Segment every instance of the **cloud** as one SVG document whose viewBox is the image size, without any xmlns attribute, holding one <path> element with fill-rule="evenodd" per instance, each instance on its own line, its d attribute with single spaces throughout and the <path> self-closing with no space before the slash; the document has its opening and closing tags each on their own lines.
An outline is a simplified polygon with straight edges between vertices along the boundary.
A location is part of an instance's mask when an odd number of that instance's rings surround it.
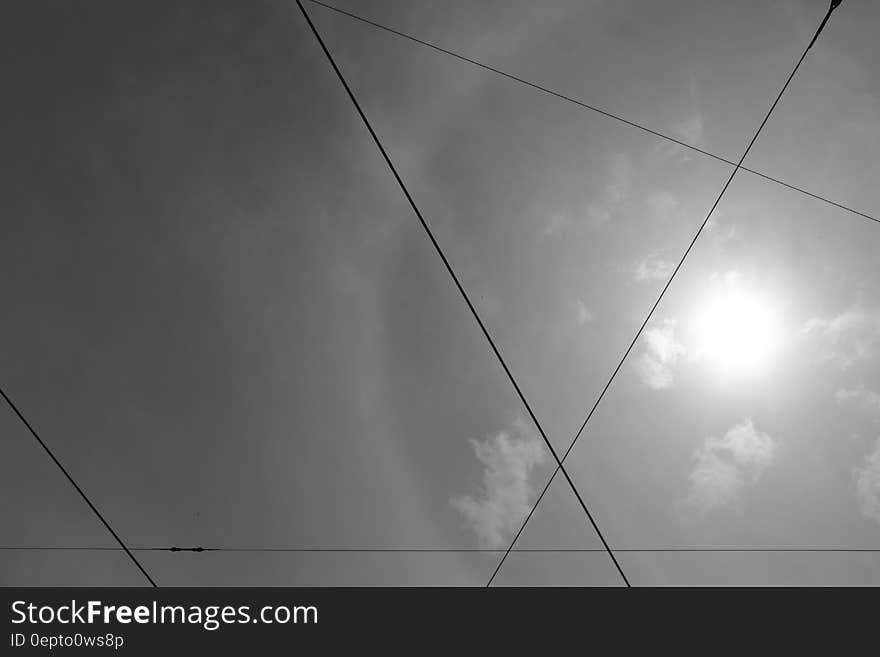
<svg viewBox="0 0 880 657">
<path fill-rule="evenodd" d="M 574 308 L 576 316 L 576 321 L 579 326 L 582 326 L 592 321 L 595 317 L 594 313 L 588 308 L 582 299 L 577 299 L 574 303 Z"/>
<path fill-rule="evenodd" d="M 531 508 L 531 500 L 534 494 L 530 479 L 533 469 L 544 462 L 546 455 L 543 445 L 523 419 L 514 420 L 510 429 L 501 432 L 483 441 L 470 440 L 477 459 L 483 464 L 483 490 L 480 497 L 465 496 L 453 498 L 450 504 L 463 515 L 468 527 L 475 532 L 482 548 L 496 549 L 505 546 Z"/>
<path fill-rule="evenodd" d="M 675 211 L 680 207 L 680 202 L 676 196 L 670 192 L 666 191 L 662 191 L 652 194 L 648 199 L 648 204 L 654 216 L 664 220 L 667 220 L 674 216 Z"/>
<path fill-rule="evenodd" d="M 603 205 L 595 202 L 588 204 L 587 211 L 587 219 L 591 226 L 596 227 L 600 226 L 611 220 L 611 213 L 609 209 Z"/>
<path fill-rule="evenodd" d="M 654 253 L 634 262 L 632 268 L 635 281 L 640 282 L 655 280 L 665 280 L 669 278 L 674 269 L 674 263 L 660 258 L 658 254 Z"/>
<path fill-rule="evenodd" d="M 863 514 L 868 517 L 880 523 L 880 438 L 878 438 L 875 449 L 872 453 L 866 456 L 864 466 L 854 470 L 857 497 Z"/>
<path fill-rule="evenodd" d="M 877 343 L 880 338 L 880 314 L 855 306 L 838 315 L 829 317 L 814 317 L 808 320 L 801 329 L 801 335 L 818 343 L 822 357 L 833 361 L 842 369 L 847 369 L 856 363 L 873 355 Z"/>
<path fill-rule="evenodd" d="M 598 190 L 585 208 L 580 208 L 574 212 L 564 212 L 552 214 L 543 222 L 542 233 L 546 236 L 558 236 L 567 230 L 582 218 L 593 228 L 598 228 L 611 221 L 612 217 L 628 204 L 632 196 L 632 182 L 633 166 L 627 153 L 612 153 L 608 158 L 606 166 L 606 181 L 603 188 Z M 670 200 L 661 193 L 656 200 L 662 210 L 668 206 Z"/>
<path fill-rule="evenodd" d="M 704 129 L 703 114 L 698 111 L 694 111 L 690 116 L 672 126 L 672 130 L 676 137 L 680 138 L 683 142 L 693 146 L 699 146 L 703 139 Z"/>
<path fill-rule="evenodd" d="M 642 381 L 651 388 L 657 390 L 671 387 L 673 383 L 673 368 L 681 357 L 685 356 L 686 350 L 684 345 L 677 341 L 675 334 L 676 321 L 672 319 L 665 319 L 659 324 L 645 330 L 642 336 L 647 351 L 640 357 L 636 363 L 637 370 Z"/>
<path fill-rule="evenodd" d="M 735 288 L 743 283 L 744 277 L 742 273 L 737 270 L 729 270 L 724 272 L 713 272 L 709 277 L 709 282 L 717 284 L 725 288 Z"/>
<path fill-rule="evenodd" d="M 558 212 L 548 216 L 544 224 L 542 231 L 543 235 L 549 237 L 554 237 L 559 235 L 566 230 L 572 225 L 572 220 L 568 213 L 564 212 Z"/>
<path fill-rule="evenodd" d="M 719 247 L 723 246 L 732 240 L 737 236 L 737 227 L 727 219 L 721 211 L 715 211 L 711 216 L 705 227 L 706 231 L 713 239 L 715 245 Z"/>
<path fill-rule="evenodd" d="M 778 447 L 777 441 L 768 435 L 755 429 L 751 419 L 746 419 L 732 428 L 721 438 L 709 437 L 694 455 L 694 467 L 689 476 L 690 491 L 687 497 L 678 504 L 679 512 L 686 517 L 702 517 L 716 509 L 728 509 L 742 513 L 744 491 L 748 486 L 756 484 L 765 470 L 774 460 Z"/>
<path fill-rule="evenodd" d="M 625 202 L 630 198 L 631 188 L 632 167 L 628 156 L 624 153 L 616 153 L 611 156 L 610 167 L 610 180 L 606 187 L 606 195 L 609 201 L 614 204 L 621 204 Z"/>
<path fill-rule="evenodd" d="M 835 398 L 839 404 L 847 403 L 851 403 L 855 405 L 857 409 L 868 414 L 880 416 L 880 393 L 867 389 L 862 385 L 852 389 L 848 389 L 842 388 L 837 390 L 835 394 Z"/>
<path fill-rule="evenodd" d="M 676 138 L 688 145 L 699 147 L 703 145 L 705 131 L 703 114 L 700 108 L 699 94 L 695 75 L 691 74 L 689 78 L 689 86 L 690 108 L 684 112 L 684 118 L 670 126 L 671 131 Z M 679 156 L 682 161 L 689 161 L 693 156 L 692 152 L 681 145 L 669 143 L 664 143 L 657 146 L 661 154 L 669 158 Z"/>
<path fill-rule="evenodd" d="M 595 228 L 599 227 L 605 224 L 630 201 L 631 193 L 632 166 L 628 156 L 624 153 L 612 153 L 607 164 L 607 181 L 604 187 L 587 206 L 585 213 L 588 224 Z"/>
</svg>

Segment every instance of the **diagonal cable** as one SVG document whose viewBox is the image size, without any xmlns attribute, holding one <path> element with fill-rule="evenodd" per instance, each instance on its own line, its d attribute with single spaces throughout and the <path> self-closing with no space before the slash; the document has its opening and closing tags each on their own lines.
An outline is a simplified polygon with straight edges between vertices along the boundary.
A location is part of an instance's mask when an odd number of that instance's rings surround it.
<svg viewBox="0 0 880 657">
<path fill-rule="evenodd" d="M 736 166 L 736 162 L 664 133 L 660 132 L 611 112 L 520 77 L 419 38 L 318 0 L 307 0 L 312 3 L 370 26 L 413 42 L 513 81 L 540 92 L 591 111 L 675 144 L 723 163 Z M 748 167 L 740 165 L 740 169 L 774 183 L 805 195 L 875 223 L 880 223 L 880 219 L 825 197 Z"/>
<path fill-rule="evenodd" d="M 0 394 L 27 429 L 75 489 L 101 522 L 111 534 L 121 548 L 155 589 L 157 584 L 148 573 L 104 517 L 46 444 L 2 388 L 0 388 Z"/>
<path fill-rule="evenodd" d="M 297 4 L 314 35 L 368 131 L 427 235 L 487 341 L 557 464 L 556 472 L 561 471 L 626 586 L 630 585 L 621 567 L 570 476 L 566 470 L 517 382 L 451 265 L 415 202 L 368 119 L 303 5 L 301 0 L 297 0 Z"/>
<path fill-rule="evenodd" d="M 652 316 L 712 215 L 752 147 L 809 51 L 824 27 L 833 11 L 843 0 L 833 0 L 822 22 L 773 102 L 735 167 L 728 178 L 703 221 L 696 232 L 647 315 L 594 403 L 556 468 L 512 540 L 508 549 L 498 564 L 486 586 L 489 587 L 518 539 L 561 468 L 563 463 L 575 445 L 642 333 Z"/>
</svg>

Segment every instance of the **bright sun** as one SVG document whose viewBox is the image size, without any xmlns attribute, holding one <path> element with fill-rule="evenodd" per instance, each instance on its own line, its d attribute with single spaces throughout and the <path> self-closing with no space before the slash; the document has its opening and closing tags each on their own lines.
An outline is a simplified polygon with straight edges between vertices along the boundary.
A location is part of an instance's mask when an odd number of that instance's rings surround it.
<svg viewBox="0 0 880 657">
<path fill-rule="evenodd" d="M 773 306 L 759 295 L 746 289 L 735 281 L 727 281 L 714 289 L 694 318 L 693 326 L 698 358 L 704 358 L 724 374 L 753 374 L 761 371 L 768 366 L 779 342 L 779 325 Z"/>
</svg>

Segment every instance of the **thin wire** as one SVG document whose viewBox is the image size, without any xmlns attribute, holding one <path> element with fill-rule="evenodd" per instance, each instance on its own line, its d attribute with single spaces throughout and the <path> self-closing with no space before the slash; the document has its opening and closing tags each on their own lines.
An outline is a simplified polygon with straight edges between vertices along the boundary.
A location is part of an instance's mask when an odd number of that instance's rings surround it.
<svg viewBox="0 0 880 657">
<path fill-rule="evenodd" d="M 453 51 L 342 9 L 317 0 L 307 0 L 310 2 L 347 17 L 439 52 L 562 100 L 612 119 L 731 166 L 736 166 L 735 162 L 669 135 L 660 132 L 598 107 L 496 68 Z M 774 177 L 745 166 L 739 166 L 741 170 L 805 195 L 876 223 L 880 223 L 880 219 Z"/>
<path fill-rule="evenodd" d="M 562 463 L 521 389 L 453 269 L 451 265 L 416 204 L 352 91 L 300 0 L 296 0 L 304 17 L 376 145 L 408 201 L 449 274 L 519 397 L 557 464 L 557 470 L 562 472 L 594 530 L 601 541 L 626 586 L 631 586 L 622 569 L 571 478 Z"/>
<path fill-rule="evenodd" d="M 276 552 L 299 553 L 479 553 L 496 554 L 505 552 L 505 549 L 476 548 L 305 548 L 301 547 L 281 548 L 201 547 L 130 547 L 130 551 L 162 551 L 176 553 L 189 552 L 193 553 L 216 552 L 248 552 L 253 553 Z M 614 553 L 880 553 L 880 548 L 615 548 Z M 0 546 L 0 551 L 120 551 L 124 548 L 107 546 Z M 515 548 L 510 552 L 519 553 L 606 553 L 605 548 Z"/>
<path fill-rule="evenodd" d="M 711 217 L 749 152 L 812 46 L 825 25 L 831 13 L 840 2 L 832 3 L 815 34 L 782 87 L 739 160 L 689 244 L 632 340 L 588 413 L 582 424 L 564 453 L 562 459 L 529 512 L 510 544 L 510 549 L 514 546 L 534 512 L 555 478 L 556 474 L 578 440 L 642 333 Z M 489 587 L 509 554 L 509 549 L 499 562 L 487 585 Z"/>
<path fill-rule="evenodd" d="M 2 388 L 0 386 L 0 394 L 27 429 L 83 499 L 131 560 L 150 583 L 152 587 L 157 588 L 157 584 L 136 558 L 100 512 L 42 439 Z"/>
</svg>

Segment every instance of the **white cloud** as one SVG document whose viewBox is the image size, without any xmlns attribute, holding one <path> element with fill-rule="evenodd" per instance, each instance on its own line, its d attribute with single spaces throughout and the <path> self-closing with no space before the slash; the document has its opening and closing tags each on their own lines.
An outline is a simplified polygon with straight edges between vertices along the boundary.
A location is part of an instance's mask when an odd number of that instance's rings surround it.
<svg viewBox="0 0 880 657">
<path fill-rule="evenodd" d="M 737 236 L 737 229 L 735 224 L 731 223 L 720 211 L 716 211 L 711 216 L 705 227 L 707 233 L 711 235 L 716 246 L 720 247 L 725 245 Z"/>
<path fill-rule="evenodd" d="M 770 436 L 755 429 L 751 419 L 747 419 L 732 428 L 721 438 L 709 437 L 694 455 L 694 468 L 689 476 L 690 491 L 687 497 L 678 504 L 681 515 L 702 517 L 713 510 L 726 508 L 741 513 L 745 488 L 758 482 L 765 469 L 773 462 L 778 448 L 777 442 Z"/>
<path fill-rule="evenodd" d="M 822 356 L 833 361 L 842 369 L 847 369 L 854 364 L 871 356 L 880 337 L 880 314 L 855 306 L 838 315 L 829 317 L 813 317 L 804 324 L 801 330 L 801 335 L 819 342 Z"/>
<path fill-rule="evenodd" d="M 697 147 L 702 146 L 704 138 L 704 118 L 700 106 L 696 77 L 692 73 L 689 77 L 689 84 L 690 108 L 684 112 L 684 118 L 671 125 L 671 131 L 675 137 L 686 144 Z M 693 157 L 692 151 L 678 144 L 662 143 L 657 146 L 660 153 L 667 157 L 680 156 L 680 160 L 687 161 Z"/>
<path fill-rule="evenodd" d="M 611 221 L 612 217 L 630 202 L 632 194 L 632 165 L 627 153 L 612 153 L 608 158 L 606 180 L 603 189 L 599 189 L 585 208 L 580 208 L 575 212 L 563 212 L 552 214 L 544 221 L 542 231 L 545 236 L 558 236 L 582 219 L 591 227 L 598 228 Z M 671 200 L 660 194 L 657 200 L 663 210 L 667 207 Z"/>
<path fill-rule="evenodd" d="M 611 156 L 610 167 L 610 181 L 606 187 L 606 194 L 610 202 L 614 204 L 620 204 L 625 202 L 630 198 L 631 182 L 631 165 L 628 156 L 624 153 L 616 153 Z"/>
<path fill-rule="evenodd" d="M 653 326 L 645 330 L 642 336 L 647 351 L 640 357 L 636 363 L 637 370 L 643 383 L 656 390 L 671 387 L 674 381 L 673 374 L 673 368 L 681 357 L 685 356 L 686 348 L 675 337 L 676 321 L 672 319 L 665 319 L 658 325 Z"/>
<path fill-rule="evenodd" d="M 864 467 L 856 468 L 854 472 L 856 487 L 856 492 L 862 513 L 866 516 L 880 523 L 880 438 L 878 438 L 875 450 L 865 457 Z"/>
<path fill-rule="evenodd" d="M 709 277 L 709 283 L 716 283 L 724 287 L 729 288 L 735 287 L 739 285 L 743 282 L 744 277 L 742 273 L 736 270 L 730 270 L 723 272 L 713 272 Z"/>
<path fill-rule="evenodd" d="M 672 126 L 672 129 L 676 136 L 686 143 L 693 146 L 699 146 L 703 140 L 704 128 L 703 116 L 701 112 L 696 111 L 688 117 Z"/>
<path fill-rule="evenodd" d="M 570 227 L 572 223 L 571 218 L 567 212 L 558 212 L 548 216 L 544 224 L 542 232 L 545 236 L 554 237 L 559 235 Z"/>
<path fill-rule="evenodd" d="M 591 226 L 596 227 L 600 226 L 611 220 L 611 213 L 608 208 L 599 203 L 593 202 L 588 205 L 587 210 L 587 219 Z"/>
<path fill-rule="evenodd" d="M 880 415 L 880 393 L 866 389 L 862 384 L 857 387 L 852 389 L 843 388 L 836 390 L 835 397 L 838 403 L 853 403 L 859 410 L 872 415 Z"/>
<path fill-rule="evenodd" d="M 674 137 L 685 144 L 699 148 L 702 147 L 704 132 L 704 121 L 702 111 L 694 110 L 683 119 L 671 125 L 670 129 Z M 692 159 L 694 151 L 682 145 L 670 142 L 657 143 L 655 150 L 662 158 L 675 159 L 686 162 Z"/>
<path fill-rule="evenodd" d="M 607 181 L 603 191 L 592 201 L 586 207 L 586 219 L 590 226 L 596 228 L 608 223 L 614 214 L 629 202 L 631 195 L 632 166 L 628 157 L 625 153 L 615 153 L 609 156 Z"/>
<path fill-rule="evenodd" d="M 654 216 L 664 220 L 670 219 L 679 207 L 680 203 L 677 197 L 669 191 L 661 191 L 651 195 L 648 200 L 648 204 Z"/>
<path fill-rule="evenodd" d="M 496 549 L 504 546 L 530 510 L 534 492 L 529 479 L 533 469 L 544 462 L 546 455 L 543 445 L 523 419 L 513 421 L 510 430 L 502 431 L 483 441 L 470 440 L 477 458 L 483 465 L 483 491 L 478 499 L 471 496 L 456 497 L 451 500 L 452 505 L 464 516 L 467 526 L 475 532 L 482 547 Z"/>
<path fill-rule="evenodd" d="M 649 254 L 648 256 L 634 262 L 632 266 L 633 274 L 635 281 L 640 282 L 656 280 L 665 280 L 669 278 L 674 269 L 674 263 L 660 258 L 658 254 Z"/>
<path fill-rule="evenodd" d="M 595 317 L 594 313 L 588 308 L 582 299 L 577 299 L 574 303 L 574 308 L 576 316 L 576 321 L 579 326 L 582 326 L 592 321 Z"/>
</svg>

